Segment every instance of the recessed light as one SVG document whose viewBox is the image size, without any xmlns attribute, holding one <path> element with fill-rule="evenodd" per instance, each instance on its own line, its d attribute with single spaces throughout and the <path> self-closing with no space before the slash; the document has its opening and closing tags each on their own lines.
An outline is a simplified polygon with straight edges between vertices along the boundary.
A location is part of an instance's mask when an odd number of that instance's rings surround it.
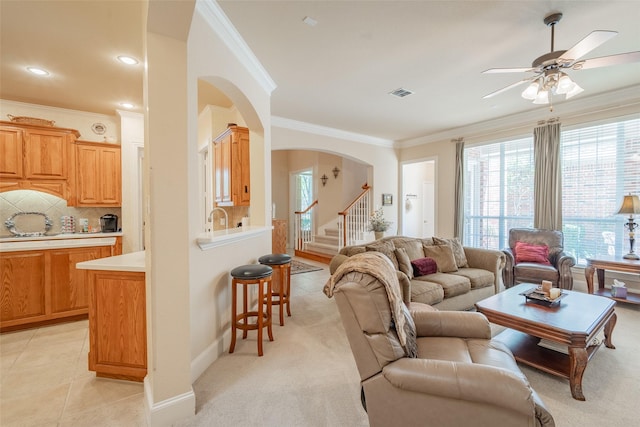
<svg viewBox="0 0 640 427">
<path fill-rule="evenodd" d="M 35 67 L 27 67 L 27 70 L 32 73 L 37 75 L 42 76 L 49 75 L 49 72 L 41 68 Z"/>
<path fill-rule="evenodd" d="M 121 62 L 128 65 L 134 65 L 138 63 L 138 60 L 132 57 L 122 55 L 117 57 L 117 59 Z"/>
<path fill-rule="evenodd" d="M 124 108 L 130 109 L 134 108 L 134 105 L 131 103 L 125 102 L 120 103 L 120 105 Z"/>
<path fill-rule="evenodd" d="M 318 22 L 314 19 L 312 17 L 306 16 L 305 16 L 302 21 L 306 24 L 313 27 L 317 25 Z"/>
</svg>

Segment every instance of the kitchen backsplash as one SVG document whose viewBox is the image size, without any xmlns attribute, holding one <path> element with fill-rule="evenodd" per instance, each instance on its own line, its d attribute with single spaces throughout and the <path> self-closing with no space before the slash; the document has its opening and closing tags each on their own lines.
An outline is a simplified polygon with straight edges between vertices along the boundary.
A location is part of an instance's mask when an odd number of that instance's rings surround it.
<svg viewBox="0 0 640 427">
<path fill-rule="evenodd" d="M 229 220 L 228 228 L 236 228 L 238 224 L 242 222 L 243 217 L 247 217 L 249 214 L 249 207 L 241 206 L 237 206 L 233 207 L 222 207 L 227 213 Z M 215 211 L 213 215 L 213 231 L 221 230 L 225 230 L 225 225 L 220 224 L 220 219 L 225 217 L 220 211 Z"/>
<path fill-rule="evenodd" d="M 79 218 L 85 218 L 89 220 L 89 226 L 93 228 L 100 227 L 100 217 L 105 214 L 114 214 L 118 216 L 118 229 L 122 225 L 121 208 L 104 208 L 68 207 L 65 200 L 46 193 L 29 190 L 17 190 L 0 193 L 0 218 L 2 222 L 0 226 L 0 236 L 7 236 L 11 234 L 3 222 L 17 212 L 40 212 L 46 214 L 53 223 L 49 233 L 61 233 L 61 216 L 75 216 L 76 232 L 80 232 L 79 223 Z M 24 219 L 19 223 L 21 231 L 41 230 L 42 224 L 42 217 L 32 216 L 25 217 L 19 216 Z M 28 223 L 33 220 L 33 224 Z"/>
</svg>

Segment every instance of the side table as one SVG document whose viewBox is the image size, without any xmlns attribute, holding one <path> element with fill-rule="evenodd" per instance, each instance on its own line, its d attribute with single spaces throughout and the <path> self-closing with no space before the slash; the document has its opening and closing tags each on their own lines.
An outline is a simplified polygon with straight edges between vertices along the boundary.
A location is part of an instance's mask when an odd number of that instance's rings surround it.
<svg viewBox="0 0 640 427">
<path fill-rule="evenodd" d="M 640 274 L 640 261 L 636 260 L 630 260 L 619 257 L 604 257 L 600 259 L 587 259 L 587 266 L 585 269 L 585 277 L 589 294 L 595 294 L 611 298 L 617 301 L 635 304 L 640 304 L 640 294 L 631 293 L 627 291 L 627 298 L 621 298 L 613 297 L 608 289 L 605 288 L 605 270 Z M 598 289 L 594 291 L 594 287 L 593 280 L 594 272 L 597 272 L 598 284 Z"/>
</svg>

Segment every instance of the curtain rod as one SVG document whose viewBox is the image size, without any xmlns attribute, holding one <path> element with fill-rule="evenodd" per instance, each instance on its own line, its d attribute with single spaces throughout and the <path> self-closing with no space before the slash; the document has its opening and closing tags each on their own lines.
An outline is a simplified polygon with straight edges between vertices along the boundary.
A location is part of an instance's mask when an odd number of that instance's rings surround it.
<svg viewBox="0 0 640 427">
<path fill-rule="evenodd" d="M 551 124 L 561 121 L 559 117 L 554 117 L 556 118 L 551 118 L 547 120 L 541 120 L 537 122 L 538 125 Z"/>
</svg>

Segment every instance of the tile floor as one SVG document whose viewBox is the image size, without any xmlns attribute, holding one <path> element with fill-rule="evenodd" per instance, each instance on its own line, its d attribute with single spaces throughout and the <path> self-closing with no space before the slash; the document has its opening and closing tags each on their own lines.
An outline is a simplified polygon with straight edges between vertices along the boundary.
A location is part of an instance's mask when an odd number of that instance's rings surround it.
<svg viewBox="0 0 640 427">
<path fill-rule="evenodd" d="M 0 334 L 0 427 L 29 427 L 128 426 L 143 427 L 147 425 L 144 410 L 144 393 L 142 383 L 98 378 L 87 367 L 89 343 L 87 320 L 83 320 L 21 331 Z M 297 293 L 317 292 L 318 280 L 326 281 L 328 274 L 327 266 L 313 261 L 301 259 L 303 262 L 325 267 L 322 271 L 292 275 L 292 285 Z"/>
<path fill-rule="evenodd" d="M 145 426 L 143 384 L 99 378 L 86 367 L 89 344 L 87 320 L 0 334 L 0 423 L 3 427 L 26 426 Z"/>
</svg>

